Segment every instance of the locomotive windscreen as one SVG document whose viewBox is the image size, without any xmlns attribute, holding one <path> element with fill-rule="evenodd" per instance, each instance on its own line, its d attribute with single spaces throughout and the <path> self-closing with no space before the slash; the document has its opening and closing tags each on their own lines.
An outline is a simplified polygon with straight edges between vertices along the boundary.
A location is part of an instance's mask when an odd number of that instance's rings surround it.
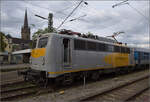
<svg viewBox="0 0 150 102">
<path fill-rule="evenodd" d="M 48 37 L 45 37 L 40 39 L 38 44 L 38 48 L 42 48 L 46 47 L 48 41 Z"/>
</svg>

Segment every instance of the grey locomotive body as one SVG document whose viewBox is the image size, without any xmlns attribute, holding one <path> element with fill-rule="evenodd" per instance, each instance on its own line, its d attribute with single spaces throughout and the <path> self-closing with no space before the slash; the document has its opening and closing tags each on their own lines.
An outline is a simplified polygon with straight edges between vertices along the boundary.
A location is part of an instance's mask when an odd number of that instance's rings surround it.
<svg viewBox="0 0 150 102">
<path fill-rule="evenodd" d="M 129 68 L 133 68 L 133 66 L 135 66 L 137 62 L 134 55 L 135 50 L 139 50 L 137 49 L 128 47 L 124 45 L 120 45 L 113 43 L 84 38 L 71 36 L 67 35 L 57 34 L 52 34 L 45 34 L 38 38 L 34 41 L 34 48 L 32 49 L 31 56 L 31 70 L 23 74 L 29 79 L 42 78 L 42 80 L 46 78 L 51 79 L 58 79 L 63 80 L 66 75 L 71 79 L 75 76 L 80 77 L 81 77 L 86 74 L 93 77 L 98 77 L 100 73 L 112 71 L 119 70 L 124 67 Z M 144 65 L 148 65 L 149 63 L 150 52 L 148 51 L 147 50 L 148 56 L 147 62 L 145 61 Z"/>
</svg>

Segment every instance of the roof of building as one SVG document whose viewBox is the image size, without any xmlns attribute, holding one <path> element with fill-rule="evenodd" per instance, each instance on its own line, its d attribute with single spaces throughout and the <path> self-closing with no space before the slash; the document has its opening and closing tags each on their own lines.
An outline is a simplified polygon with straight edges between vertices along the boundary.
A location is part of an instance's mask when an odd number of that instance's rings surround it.
<svg viewBox="0 0 150 102">
<path fill-rule="evenodd" d="M 21 43 L 26 44 L 27 44 L 33 41 L 31 40 L 26 40 L 19 38 L 10 38 L 12 39 L 12 43 L 15 44 L 23 44 Z"/>
<path fill-rule="evenodd" d="M 31 49 L 24 49 L 26 50 L 21 50 L 12 52 L 12 54 L 19 54 L 30 53 L 31 51 Z"/>
<path fill-rule="evenodd" d="M 0 55 L 8 55 L 8 52 L 0 52 Z"/>
</svg>

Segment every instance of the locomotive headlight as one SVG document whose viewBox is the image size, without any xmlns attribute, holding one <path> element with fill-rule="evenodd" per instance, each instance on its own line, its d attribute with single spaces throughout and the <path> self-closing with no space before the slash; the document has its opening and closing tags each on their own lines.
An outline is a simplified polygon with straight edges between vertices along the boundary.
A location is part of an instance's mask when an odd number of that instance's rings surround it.
<svg viewBox="0 0 150 102">
<path fill-rule="evenodd" d="M 43 61 L 42 65 L 46 64 L 45 63 L 45 57 L 43 57 L 43 59 L 42 63 Z"/>
</svg>

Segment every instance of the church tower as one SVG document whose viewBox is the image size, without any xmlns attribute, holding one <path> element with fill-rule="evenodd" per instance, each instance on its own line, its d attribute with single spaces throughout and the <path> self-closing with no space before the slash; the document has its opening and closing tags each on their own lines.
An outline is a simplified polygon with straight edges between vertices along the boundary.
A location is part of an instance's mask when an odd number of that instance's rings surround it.
<svg viewBox="0 0 150 102">
<path fill-rule="evenodd" d="M 21 38 L 25 40 L 30 40 L 30 27 L 28 25 L 27 10 L 26 9 L 25 13 L 24 24 L 22 27 L 21 32 Z"/>
</svg>

